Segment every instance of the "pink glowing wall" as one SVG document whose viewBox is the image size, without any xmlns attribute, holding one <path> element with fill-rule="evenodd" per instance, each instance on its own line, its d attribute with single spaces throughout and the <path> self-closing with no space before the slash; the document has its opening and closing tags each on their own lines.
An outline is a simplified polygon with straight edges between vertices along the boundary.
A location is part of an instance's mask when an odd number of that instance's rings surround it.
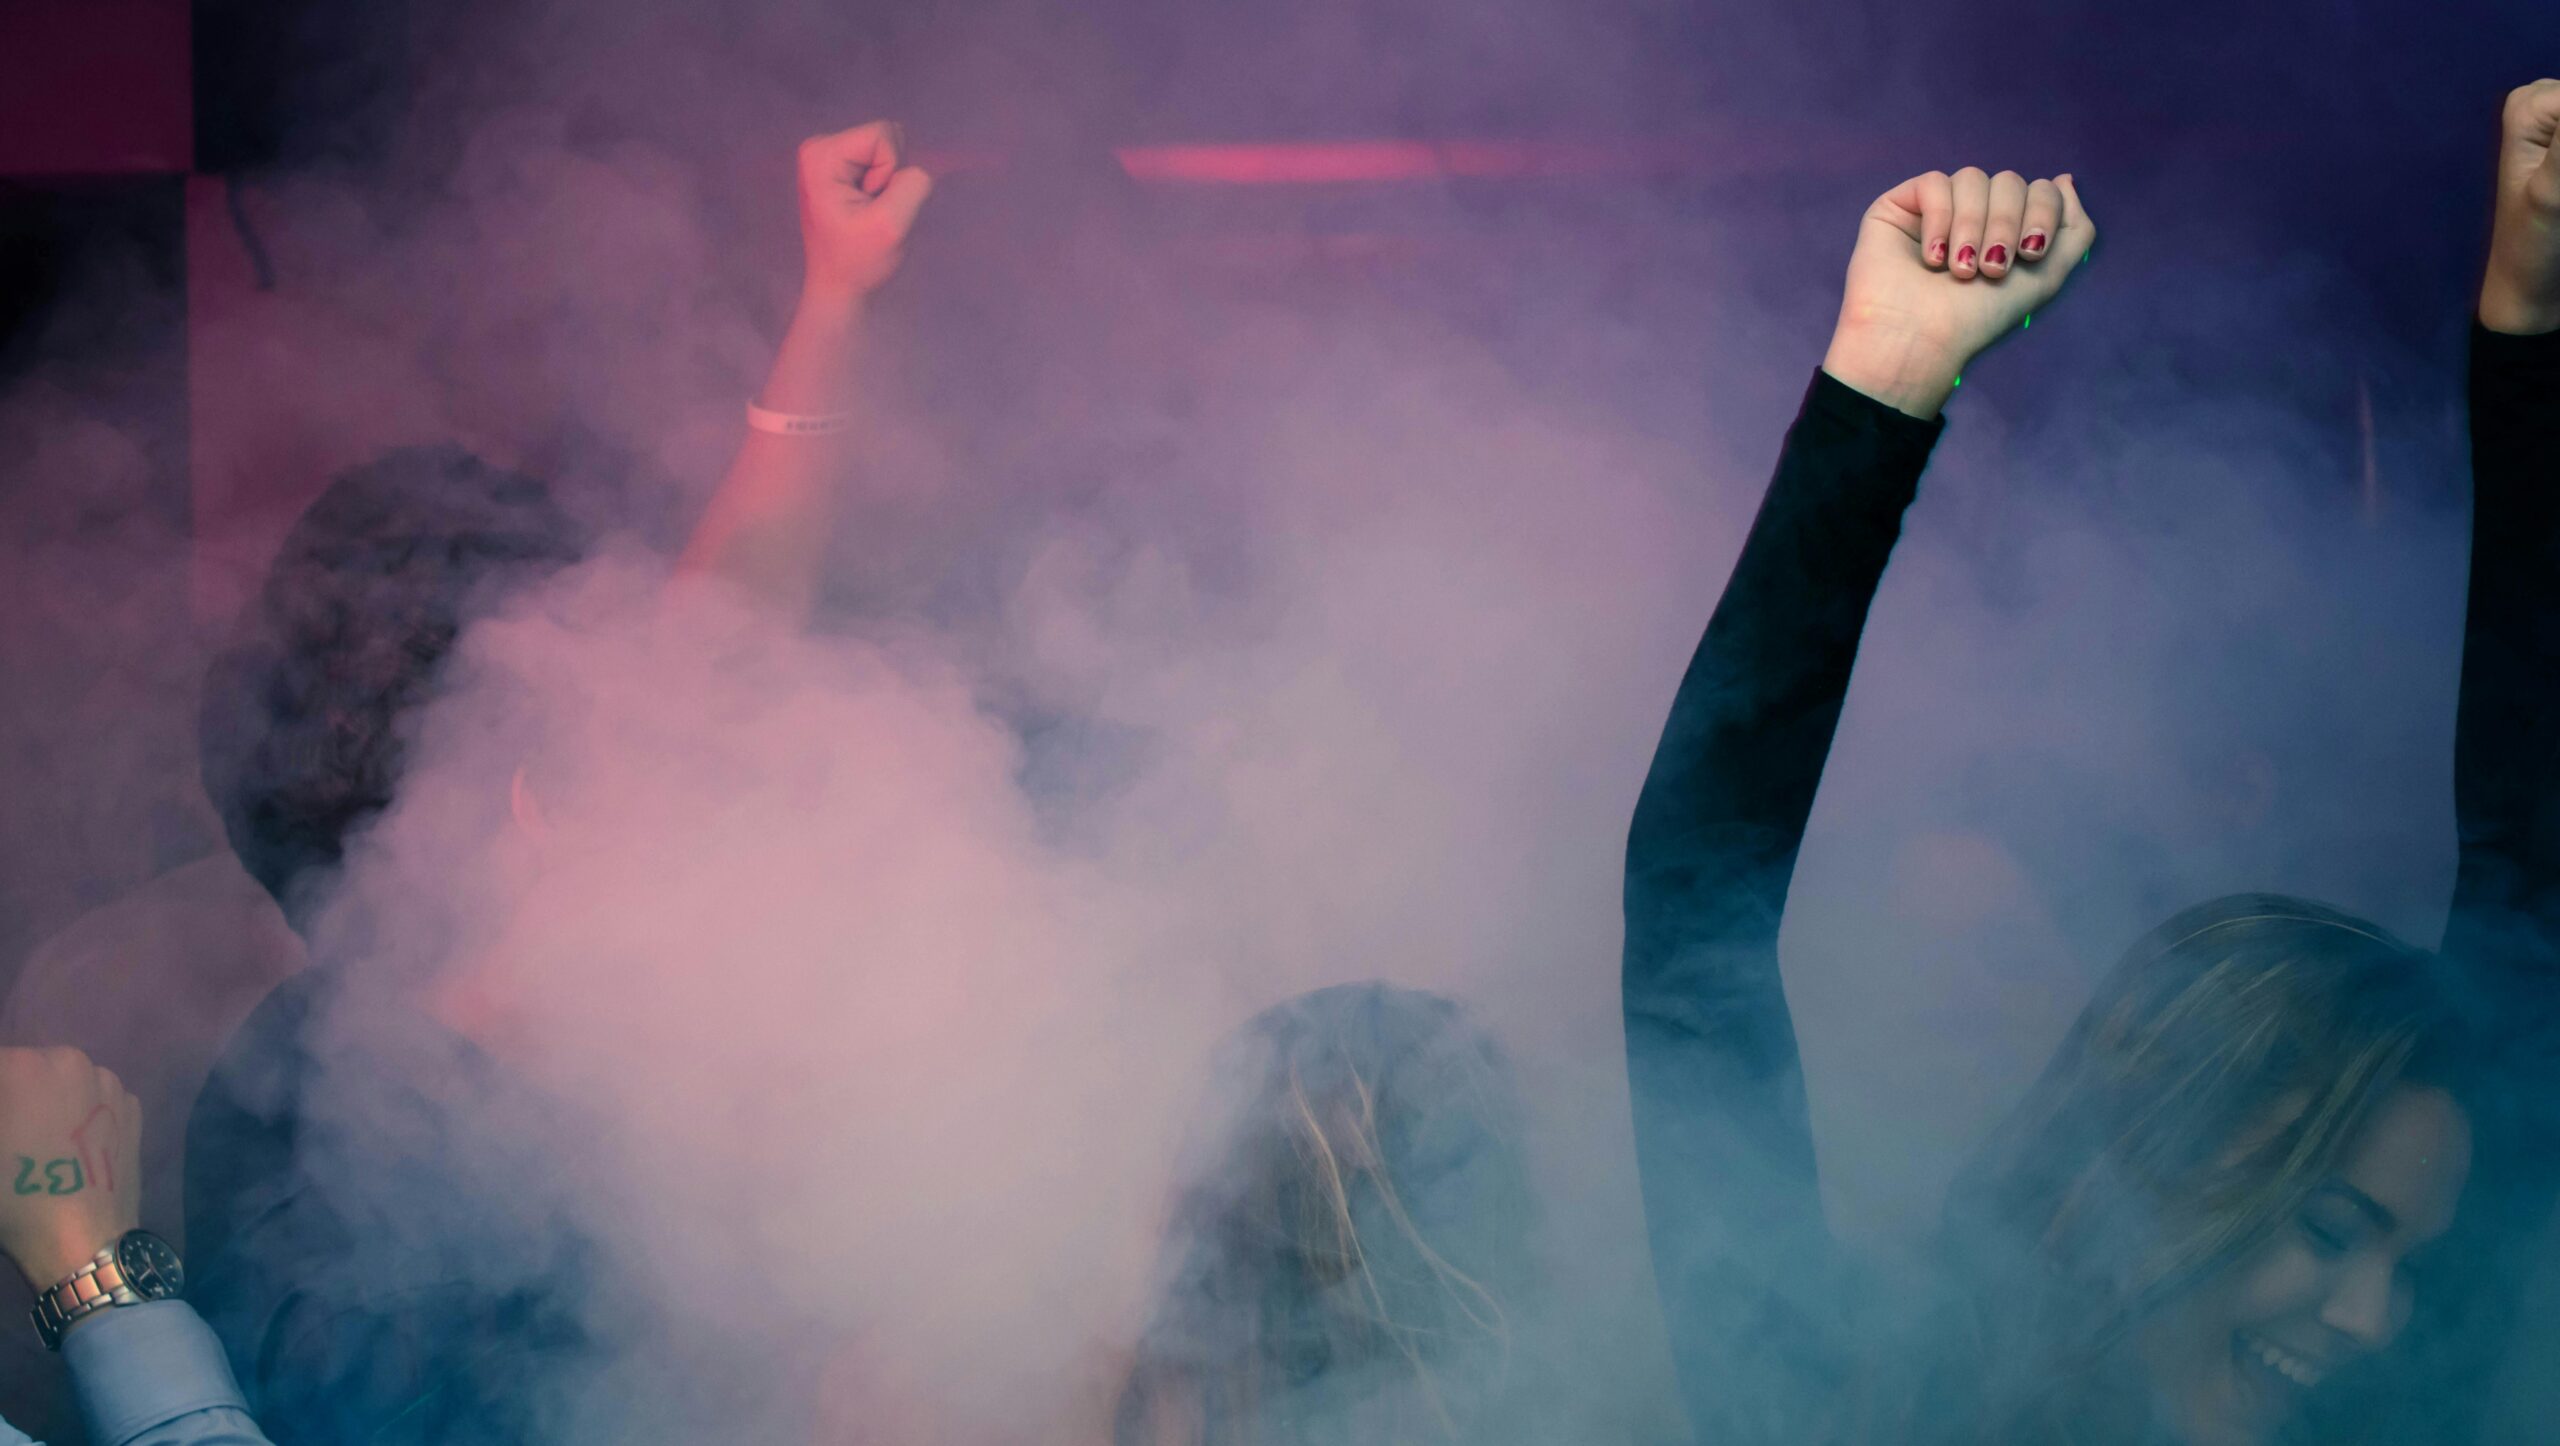
<svg viewBox="0 0 2560 1446">
<path fill-rule="evenodd" d="M 0 7 L 0 176 L 51 176 L 180 172 L 188 168 L 192 154 L 189 7 L 185 0 L 13 0 Z"/>
</svg>

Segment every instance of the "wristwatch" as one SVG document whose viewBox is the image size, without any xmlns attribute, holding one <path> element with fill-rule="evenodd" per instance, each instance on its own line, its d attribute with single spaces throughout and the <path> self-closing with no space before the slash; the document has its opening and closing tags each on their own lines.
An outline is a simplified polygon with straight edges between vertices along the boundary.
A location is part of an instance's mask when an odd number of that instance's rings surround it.
<svg viewBox="0 0 2560 1446">
<path fill-rule="evenodd" d="M 183 1266 L 175 1249 L 162 1238 L 138 1228 L 122 1235 L 77 1271 L 38 1294 L 31 1315 L 37 1333 L 49 1350 L 58 1350 L 68 1325 L 89 1315 L 115 1306 L 178 1298 L 184 1286 Z"/>
</svg>

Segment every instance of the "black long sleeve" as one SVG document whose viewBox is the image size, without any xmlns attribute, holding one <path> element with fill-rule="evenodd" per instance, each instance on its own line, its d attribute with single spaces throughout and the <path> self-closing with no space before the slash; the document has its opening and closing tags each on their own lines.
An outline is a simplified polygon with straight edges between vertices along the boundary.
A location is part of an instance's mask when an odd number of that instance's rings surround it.
<svg viewBox="0 0 2560 1446">
<path fill-rule="evenodd" d="M 2474 483 L 2473 543 L 2456 745 L 2457 884 L 2443 951 L 2486 1035 L 2488 1069 L 2477 1092 L 2475 1169 L 2464 1207 L 2475 1276 L 2454 1283 L 2448 1317 L 2435 1325 L 2436 1358 L 2420 1365 L 2427 1409 L 2394 1439 L 2471 1445 L 2479 1441 L 2498 1371 L 2515 1367 L 2514 1324 L 2534 1245 L 2547 1226 L 2560 1173 L 2555 1036 L 2560 1036 L 2560 334 L 2512 337 L 2474 327 L 2468 394 Z"/>
<path fill-rule="evenodd" d="M 1797 1045 L 1778 969 L 1776 938 L 1796 856 L 1836 726 L 1867 612 L 1942 423 L 1913 420 L 1817 372 L 1714 616 L 1680 686 L 1635 812 L 1626 859 L 1623 1003 L 1643 1202 L 1680 1387 L 1697 1437 L 1716 1446 L 1804 1442 L 1805 1410 L 1822 1398 L 1843 1341 L 1830 1321 L 1839 1264 L 1823 1215 Z"/>
<path fill-rule="evenodd" d="M 2529 1005 L 2560 979 L 2560 718 L 2560 333 L 2517 337 L 2474 328 L 2469 389 L 2474 485 L 2473 543 L 2456 750 L 2456 803 L 2460 850 L 2456 895 L 2447 933 L 2446 950 L 2500 986 L 2525 987 L 2513 1003 Z"/>
</svg>

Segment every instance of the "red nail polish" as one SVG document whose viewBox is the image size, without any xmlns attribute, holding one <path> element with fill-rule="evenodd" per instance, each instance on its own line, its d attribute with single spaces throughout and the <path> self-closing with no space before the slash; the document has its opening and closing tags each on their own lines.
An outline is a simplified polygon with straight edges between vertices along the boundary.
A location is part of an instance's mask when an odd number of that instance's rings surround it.
<svg viewBox="0 0 2560 1446">
<path fill-rule="evenodd" d="M 1942 239 L 1931 243 L 1929 250 L 1929 259 L 1934 263 L 1943 263 L 1946 257 L 1947 249 L 1947 242 Z"/>
<path fill-rule="evenodd" d="M 2021 251 L 2028 254 L 2035 254 L 2043 251 L 2047 243 L 2044 233 L 2032 233 L 2022 239 L 2020 246 Z"/>
<path fill-rule="evenodd" d="M 1999 244 L 1994 244 L 1986 253 L 1984 259 L 1987 266 L 2006 266 L 2008 255 L 2006 246 Z"/>
<path fill-rule="evenodd" d="M 1955 256 L 1955 264 L 1959 266 L 1967 266 L 1972 265 L 1975 257 L 1975 248 L 1969 245 L 1958 250 Z"/>
</svg>

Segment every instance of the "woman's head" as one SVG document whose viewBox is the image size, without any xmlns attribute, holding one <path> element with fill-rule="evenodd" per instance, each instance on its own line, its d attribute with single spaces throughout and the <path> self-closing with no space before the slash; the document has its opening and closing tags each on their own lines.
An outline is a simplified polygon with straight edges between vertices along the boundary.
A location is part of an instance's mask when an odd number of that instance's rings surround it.
<svg viewBox="0 0 2560 1446">
<path fill-rule="evenodd" d="M 1465 1435 L 1505 1369 L 1513 1311 L 1528 1277 L 1530 1207 L 1516 1090 L 1500 1048 L 1445 998 L 1367 983 L 1304 994 L 1255 1017 L 1223 1051 L 1213 1090 L 1220 1103 L 1201 1123 L 1171 1215 L 1157 1304 L 1120 1405 L 1117 1434 L 1122 1444 L 1448 1441 Z"/>
<path fill-rule="evenodd" d="M 2448 1227 L 2469 1172 L 2470 1128 L 2454 1072 L 2462 1056 L 2431 957 L 2363 921 L 2302 900 L 2254 894 L 2217 900 L 2181 914 L 2142 940 L 2107 977 L 2027 1098 L 1968 1167 L 1951 1198 L 1944 1244 L 1969 1270 L 1981 1310 L 1991 1439 L 2020 1439 L 2066 1423 L 2077 1440 L 2163 1431 L 2186 1446 L 2250 1446 L 2272 1439 L 2314 1387 L 2392 1344 L 2413 1307 L 2410 1261 Z"/>
</svg>

